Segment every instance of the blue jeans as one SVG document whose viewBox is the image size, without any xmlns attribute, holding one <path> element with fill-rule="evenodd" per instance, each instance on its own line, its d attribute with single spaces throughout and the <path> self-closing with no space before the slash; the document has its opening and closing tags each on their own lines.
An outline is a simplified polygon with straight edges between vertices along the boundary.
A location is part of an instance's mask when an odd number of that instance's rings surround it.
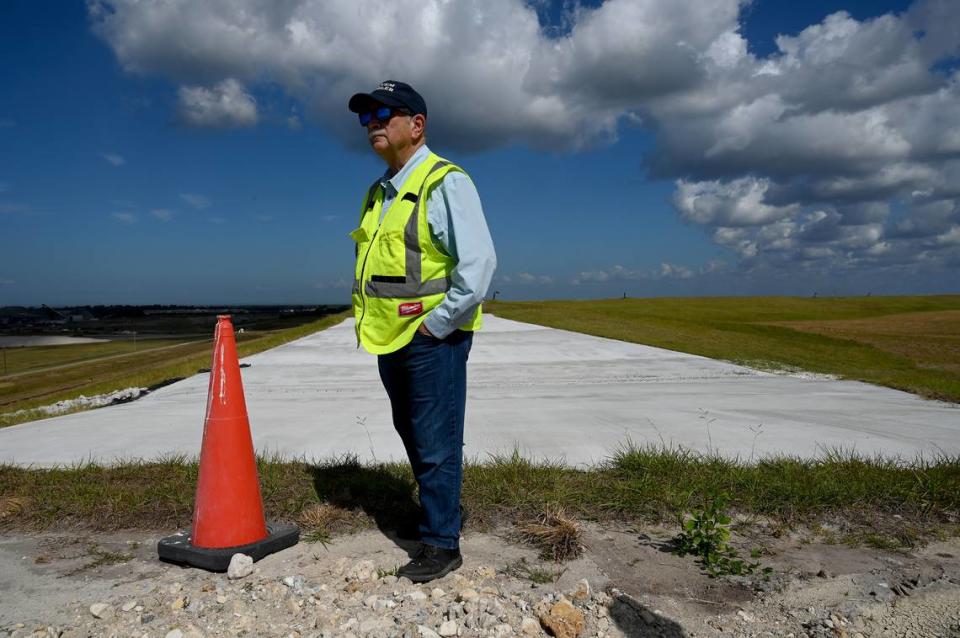
<svg viewBox="0 0 960 638">
<path fill-rule="evenodd" d="M 466 365 L 473 338 L 473 332 L 456 330 L 443 340 L 416 332 L 409 344 L 395 352 L 377 357 L 380 376 L 391 402 L 394 425 L 403 442 L 418 485 L 421 508 L 420 532 L 422 542 L 446 549 L 458 549 L 461 524 L 460 509 L 466 388 Z"/>
</svg>

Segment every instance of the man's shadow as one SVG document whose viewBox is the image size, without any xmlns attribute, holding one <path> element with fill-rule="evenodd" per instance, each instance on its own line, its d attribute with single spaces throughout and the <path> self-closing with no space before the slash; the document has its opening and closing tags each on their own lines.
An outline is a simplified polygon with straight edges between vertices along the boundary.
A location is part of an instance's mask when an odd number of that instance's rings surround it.
<svg viewBox="0 0 960 638">
<path fill-rule="evenodd" d="M 664 615 L 655 613 L 628 594 L 615 591 L 612 595 L 612 600 L 608 607 L 611 618 L 627 638 L 686 638 L 687 634 L 679 624 Z"/>
<path fill-rule="evenodd" d="M 416 529 L 420 513 L 419 506 L 415 498 L 416 484 L 412 478 L 399 477 L 383 466 L 364 466 L 356 458 L 348 458 L 339 462 L 312 466 L 314 488 L 320 501 L 349 510 L 360 509 L 372 519 L 380 531 L 398 546 L 412 555 L 419 546 L 417 540 L 406 540 Z"/>
</svg>

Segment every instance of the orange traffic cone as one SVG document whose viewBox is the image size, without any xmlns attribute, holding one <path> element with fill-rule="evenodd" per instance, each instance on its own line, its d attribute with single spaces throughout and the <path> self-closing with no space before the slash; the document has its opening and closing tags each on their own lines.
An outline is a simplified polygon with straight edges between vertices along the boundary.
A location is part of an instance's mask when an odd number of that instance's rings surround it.
<svg viewBox="0 0 960 638">
<path fill-rule="evenodd" d="M 161 560 L 195 566 L 214 571 L 226 571 L 233 553 L 247 554 L 255 560 L 298 543 L 299 531 L 294 525 L 265 523 L 252 442 L 244 397 L 233 327 L 228 315 L 218 316 L 208 392 L 208 398 L 192 527 L 191 532 L 179 532 L 158 542 L 158 553 Z"/>
</svg>

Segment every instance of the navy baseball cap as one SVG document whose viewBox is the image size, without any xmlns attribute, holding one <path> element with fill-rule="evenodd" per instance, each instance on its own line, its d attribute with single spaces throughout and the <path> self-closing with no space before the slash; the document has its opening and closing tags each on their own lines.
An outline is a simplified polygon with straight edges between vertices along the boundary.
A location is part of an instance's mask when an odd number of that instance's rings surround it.
<svg viewBox="0 0 960 638">
<path fill-rule="evenodd" d="M 388 80 L 383 82 L 372 93 L 357 93 L 350 98 L 348 105 L 349 110 L 355 113 L 369 112 L 374 104 L 382 104 L 386 106 L 406 109 L 412 114 L 418 114 L 427 115 L 427 108 L 423 97 L 408 84 L 398 81 Z"/>
</svg>

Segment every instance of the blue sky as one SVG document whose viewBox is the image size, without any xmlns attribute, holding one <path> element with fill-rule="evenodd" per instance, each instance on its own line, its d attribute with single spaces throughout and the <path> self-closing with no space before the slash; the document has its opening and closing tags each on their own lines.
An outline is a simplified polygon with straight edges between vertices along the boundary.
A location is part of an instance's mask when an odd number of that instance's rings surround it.
<svg viewBox="0 0 960 638">
<path fill-rule="evenodd" d="M 107 2 L 50 4 L 13 0 L 0 13 L 0 273 L 0 304 L 173 303 L 347 303 L 353 251 L 347 234 L 356 224 L 359 198 L 381 167 L 344 103 L 353 91 L 373 89 L 382 78 L 406 79 L 422 90 L 432 110 L 428 129 L 432 149 L 464 165 L 478 186 L 500 259 L 494 286 L 507 299 L 672 295 L 957 293 L 960 258 L 960 91 L 956 68 L 960 8 L 955 2 L 773 2 L 619 0 L 578 4 L 503 0 L 446 4 L 427 2 L 356 3 L 295 0 L 239 9 L 243 2 Z"/>
</svg>

